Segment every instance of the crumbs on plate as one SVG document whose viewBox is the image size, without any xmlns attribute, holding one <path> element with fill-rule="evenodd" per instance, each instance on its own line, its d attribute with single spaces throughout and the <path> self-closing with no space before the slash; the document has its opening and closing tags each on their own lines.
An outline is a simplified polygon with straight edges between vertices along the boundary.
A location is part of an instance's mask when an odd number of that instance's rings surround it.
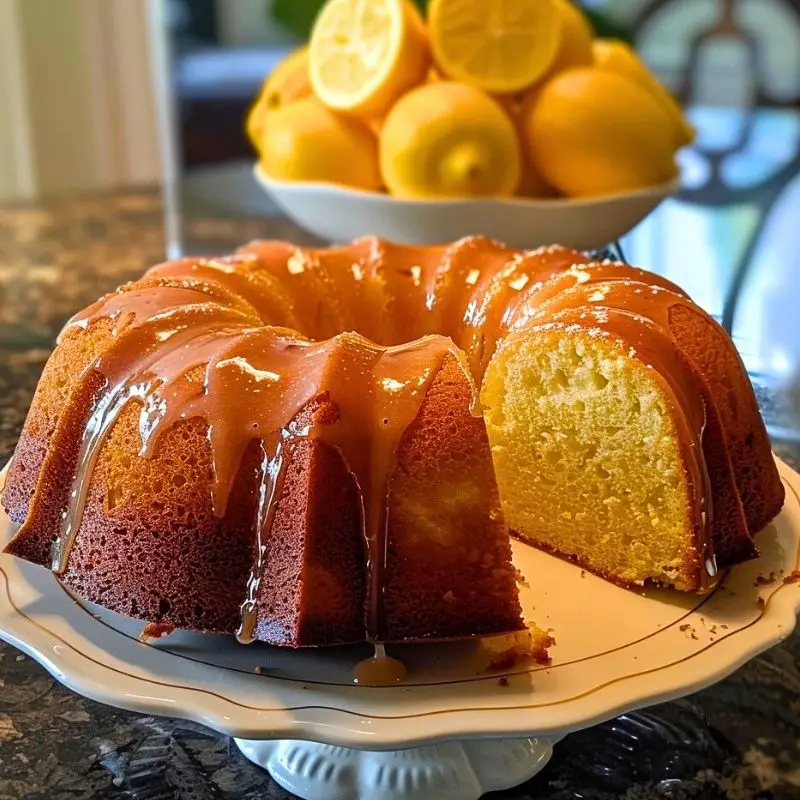
<svg viewBox="0 0 800 800">
<path fill-rule="evenodd" d="M 172 633 L 176 629 L 174 625 L 157 622 L 148 622 L 139 634 L 138 639 L 142 644 L 148 644 Z"/>
</svg>

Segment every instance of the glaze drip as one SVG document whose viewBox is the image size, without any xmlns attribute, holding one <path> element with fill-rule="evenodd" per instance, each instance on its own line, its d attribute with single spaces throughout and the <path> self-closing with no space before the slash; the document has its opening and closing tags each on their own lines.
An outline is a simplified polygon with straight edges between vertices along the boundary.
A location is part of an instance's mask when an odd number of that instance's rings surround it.
<svg viewBox="0 0 800 800">
<path fill-rule="evenodd" d="M 386 549 L 387 501 L 396 448 L 405 430 L 417 415 L 428 388 L 449 354 L 459 359 L 450 339 L 431 335 L 401 346 L 379 346 L 355 333 L 342 333 L 324 341 L 313 341 L 287 329 L 255 324 L 253 307 L 239 302 L 233 309 L 207 300 L 219 294 L 219 286 L 182 285 L 127 291 L 123 300 L 114 295 L 71 324 L 91 324 L 101 317 L 114 321 L 112 344 L 92 367 L 104 376 L 107 387 L 86 426 L 70 498 L 59 535 L 53 549 L 53 569 L 63 574 L 80 524 L 93 468 L 101 445 L 123 408 L 132 400 L 140 402 L 139 423 L 142 457 L 153 455 L 160 435 L 179 421 L 199 417 L 205 421 L 212 454 L 213 479 L 210 488 L 214 513 L 222 519 L 245 450 L 252 440 L 259 440 L 263 454 L 255 530 L 254 563 L 242 609 L 240 640 L 252 641 L 257 624 L 257 597 L 262 577 L 262 560 L 279 495 L 286 454 L 295 439 L 316 438 L 339 450 L 357 485 L 360 496 L 368 575 L 365 620 L 368 639 L 377 640 L 382 634 L 382 591 Z M 302 429 L 292 423 L 302 410 L 325 397 L 338 409 L 335 421 Z"/>
<path fill-rule="evenodd" d="M 386 654 L 384 645 L 376 644 L 373 656 L 357 663 L 353 669 L 353 684 L 376 687 L 389 686 L 401 683 L 407 675 L 406 667 L 402 662 Z"/>
<path fill-rule="evenodd" d="M 255 521 L 255 554 L 254 563 L 247 581 L 246 598 L 241 608 L 241 623 L 235 634 L 238 641 L 243 644 L 252 644 L 256 639 L 255 635 L 258 620 L 257 611 L 258 594 L 263 575 L 264 559 L 269 535 L 277 506 L 276 500 L 280 495 L 286 462 L 283 456 L 282 442 L 275 449 L 275 457 L 271 460 L 263 441 L 260 446 L 261 456 L 260 478 L 258 492 L 258 502 Z"/>
</svg>

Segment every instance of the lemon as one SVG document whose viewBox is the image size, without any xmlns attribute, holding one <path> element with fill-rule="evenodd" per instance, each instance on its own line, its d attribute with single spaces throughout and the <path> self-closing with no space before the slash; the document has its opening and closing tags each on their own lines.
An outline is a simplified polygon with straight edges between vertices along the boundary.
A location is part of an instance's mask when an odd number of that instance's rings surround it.
<svg viewBox="0 0 800 800">
<path fill-rule="evenodd" d="M 592 28 L 587 18 L 581 10 L 568 0 L 555 0 L 557 13 L 559 18 L 560 37 L 558 47 L 554 58 L 548 70 L 548 75 L 552 75 L 570 67 L 587 66 L 593 64 L 593 54 L 592 45 L 593 33 Z"/>
<path fill-rule="evenodd" d="M 522 102 L 520 95 L 500 95 L 493 96 L 509 118 L 516 131 L 520 148 L 521 158 L 521 178 L 515 194 L 520 197 L 533 198 L 545 198 L 557 196 L 556 190 L 547 183 L 532 163 L 526 152 L 523 121 L 526 107 Z"/>
<path fill-rule="evenodd" d="M 631 79 L 596 67 L 570 69 L 555 76 L 542 87 L 523 120 L 525 140 L 531 162 L 546 181 L 564 194 L 577 197 L 617 193 L 662 183 L 674 177 L 676 173 L 674 162 L 675 143 L 668 113 L 650 93 Z"/>
<path fill-rule="evenodd" d="M 553 62 L 559 42 L 559 17 L 554 0 L 497 0 L 488 3 L 484 0 L 432 0 L 427 10 L 432 52 L 439 67 L 446 76 L 492 92 L 507 93 L 520 91 L 541 77 Z"/>
<path fill-rule="evenodd" d="M 309 69 L 314 92 L 330 109 L 366 118 L 381 118 L 394 102 L 410 88 L 424 81 L 430 64 L 430 58 L 424 24 L 416 8 L 407 0 L 329 0 L 320 12 L 313 29 L 310 42 Z"/>
<path fill-rule="evenodd" d="M 673 122 L 677 146 L 682 147 L 692 142 L 695 136 L 694 129 L 684 116 L 679 104 L 669 92 L 650 71 L 629 45 L 622 41 L 598 39 L 593 44 L 593 59 L 596 66 L 627 76 L 649 91 L 667 111 Z"/>
<path fill-rule="evenodd" d="M 327 108 L 316 97 L 312 96 L 294 102 L 270 112 L 261 141 L 261 167 L 266 174 L 278 179 L 296 181 L 321 181 L 348 185 L 367 190 L 377 190 L 381 187 L 377 151 L 377 141 L 374 135 L 358 121 L 341 117 Z"/>
<path fill-rule="evenodd" d="M 477 88 L 454 82 L 444 81 L 426 84 L 411 91 L 398 101 L 385 120 L 380 137 L 380 164 L 384 183 L 393 195 L 411 198 L 505 196 L 513 194 L 520 180 L 520 149 L 513 124 L 496 101 Z"/>
<path fill-rule="evenodd" d="M 555 75 L 569 68 L 593 65 L 592 30 L 588 20 L 580 9 L 567 0 L 555 0 L 559 21 L 560 38 L 556 56 L 545 74 L 523 92 L 516 95 L 515 100 L 519 115 L 524 116 L 535 101 L 542 87 Z"/>
<path fill-rule="evenodd" d="M 559 195 L 557 190 L 548 183 L 531 162 L 529 158 L 524 158 L 522 176 L 515 196 L 532 199 L 540 199 L 553 198 Z"/>
<path fill-rule="evenodd" d="M 254 147 L 260 152 L 264 121 L 265 116 L 270 110 L 274 110 L 290 102 L 310 95 L 312 91 L 308 73 L 308 47 L 302 47 L 289 55 L 267 76 L 258 95 L 247 116 L 246 129 L 249 138 Z"/>
</svg>

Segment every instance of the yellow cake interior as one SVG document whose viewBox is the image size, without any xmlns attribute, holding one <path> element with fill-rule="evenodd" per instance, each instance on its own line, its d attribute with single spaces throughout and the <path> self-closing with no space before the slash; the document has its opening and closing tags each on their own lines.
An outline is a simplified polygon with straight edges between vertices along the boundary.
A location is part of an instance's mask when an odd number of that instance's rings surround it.
<svg viewBox="0 0 800 800">
<path fill-rule="evenodd" d="M 566 334 L 564 330 L 545 330 L 508 340 L 488 368 L 481 395 L 505 516 L 511 530 L 524 539 L 562 554 L 569 554 L 595 571 L 637 585 L 649 578 L 682 585 L 681 565 L 690 557 L 686 532 L 689 504 L 677 434 L 662 387 L 642 362 L 628 357 L 615 342 L 579 333 Z"/>
</svg>

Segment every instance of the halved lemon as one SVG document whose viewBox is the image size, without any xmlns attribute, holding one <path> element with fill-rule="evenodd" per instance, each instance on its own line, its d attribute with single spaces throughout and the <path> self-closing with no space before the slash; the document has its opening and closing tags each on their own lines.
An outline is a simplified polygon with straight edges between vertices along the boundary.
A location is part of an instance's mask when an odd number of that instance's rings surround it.
<svg viewBox="0 0 800 800">
<path fill-rule="evenodd" d="M 367 118 L 382 117 L 398 98 L 409 89 L 425 80 L 430 60 L 424 24 L 416 8 L 407 0 L 329 0 L 320 13 L 312 31 L 309 53 L 309 69 L 312 87 L 324 104 L 334 110 Z"/>
<path fill-rule="evenodd" d="M 560 30 L 559 45 L 554 59 L 547 74 L 554 74 L 569 68 L 590 65 L 593 60 L 592 47 L 593 33 L 591 25 L 588 19 L 581 9 L 574 3 L 567 0 L 556 0 L 557 11 L 560 22 Z"/>
<path fill-rule="evenodd" d="M 482 0 L 432 0 L 428 10 L 428 23 L 433 53 L 440 70 L 449 77 L 492 92 L 504 93 L 520 91 L 541 77 L 553 62 L 560 42 L 561 20 L 554 0 L 497 0 L 493 3 Z"/>
</svg>

